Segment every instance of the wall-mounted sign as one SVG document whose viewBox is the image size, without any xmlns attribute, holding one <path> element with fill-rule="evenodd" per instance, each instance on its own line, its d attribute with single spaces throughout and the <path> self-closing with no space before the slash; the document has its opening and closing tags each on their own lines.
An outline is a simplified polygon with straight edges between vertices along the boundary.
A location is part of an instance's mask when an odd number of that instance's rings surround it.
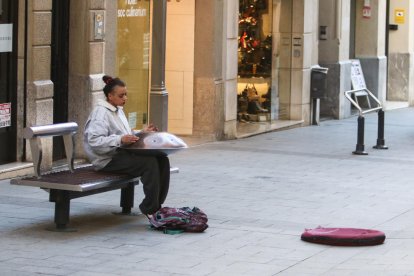
<svg viewBox="0 0 414 276">
<path fill-rule="evenodd" d="M 394 22 L 397 24 L 404 24 L 405 22 L 405 10 L 403 9 L 395 9 L 394 12 Z"/>
<path fill-rule="evenodd" d="M 7 127 L 11 126 L 11 103 L 4 103 L 0 104 L 0 128 Z"/>
<path fill-rule="evenodd" d="M 129 126 L 131 129 L 135 129 L 137 126 L 137 112 L 132 112 L 128 113 L 128 120 Z"/>
<path fill-rule="evenodd" d="M 371 17 L 371 9 L 370 0 L 364 0 L 364 5 L 362 10 L 363 18 L 368 19 L 372 18 Z"/>
<path fill-rule="evenodd" d="M 300 46 L 302 45 L 302 41 L 301 37 L 294 37 L 293 40 L 293 46 Z"/>
<path fill-rule="evenodd" d="M 0 52 L 12 52 L 13 31 L 13 24 L 0 24 Z"/>
<path fill-rule="evenodd" d="M 96 12 L 94 18 L 94 39 L 97 40 L 102 40 L 104 37 L 104 13 L 102 12 Z"/>
<path fill-rule="evenodd" d="M 151 37 L 149 32 L 143 34 L 143 68 L 145 69 L 149 69 L 150 51 L 150 41 Z"/>
</svg>

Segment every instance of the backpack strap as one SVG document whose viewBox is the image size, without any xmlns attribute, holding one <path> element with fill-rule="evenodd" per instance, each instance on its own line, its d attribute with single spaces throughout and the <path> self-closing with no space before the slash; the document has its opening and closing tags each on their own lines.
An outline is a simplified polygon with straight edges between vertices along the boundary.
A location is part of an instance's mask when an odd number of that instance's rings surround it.
<svg viewBox="0 0 414 276">
<path fill-rule="evenodd" d="M 180 229 L 169 229 L 165 228 L 163 231 L 164 234 L 169 234 L 171 235 L 180 234 L 184 232 L 184 230 Z"/>
</svg>

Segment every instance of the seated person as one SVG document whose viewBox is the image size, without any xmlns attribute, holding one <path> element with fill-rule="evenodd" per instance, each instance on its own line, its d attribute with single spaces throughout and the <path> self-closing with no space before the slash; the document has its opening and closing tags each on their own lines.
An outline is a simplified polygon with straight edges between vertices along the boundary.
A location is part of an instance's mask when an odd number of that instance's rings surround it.
<svg viewBox="0 0 414 276">
<path fill-rule="evenodd" d="M 113 78 L 109 76 L 104 76 L 103 80 L 106 84 L 103 91 L 107 100 L 100 100 L 90 115 L 85 125 L 84 134 L 84 149 L 90 161 L 98 170 L 110 172 L 124 173 L 136 177 L 141 177 L 145 197 L 139 207 L 142 213 L 151 218 L 152 214 L 159 210 L 166 199 L 169 187 L 170 175 L 170 166 L 168 157 L 161 155 L 153 156 L 139 155 L 133 152 L 120 148 L 123 145 L 131 145 L 140 139 L 134 135 L 134 131 L 130 128 L 126 117 L 123 111 L 123 107 L 127 99 L 127 91 L 125 83 L 118 78 Z M 156 127 L 151 124 L 142 131 L 157 131 Z"/>
</svg>

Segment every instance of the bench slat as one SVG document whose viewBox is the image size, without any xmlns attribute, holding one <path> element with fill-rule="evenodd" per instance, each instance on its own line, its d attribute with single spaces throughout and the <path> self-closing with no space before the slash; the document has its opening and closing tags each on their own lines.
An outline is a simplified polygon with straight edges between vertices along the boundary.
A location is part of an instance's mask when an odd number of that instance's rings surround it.
<svg viewBox="0 0 414 276">
<path fill-rule="evenodd" d="M 68 170 L 45 174 L 40 178 L 34 177 L 28 177 L 17 179 L 12 179 L 10 184 L 17 185 L 30 186 L 48 189 L 66 190 L 67 191 L 84 192 L 103 188 L 125 182 L 131 182 L 138 181 L 139 177 L 134 177 L 124 174 L 97 171 L 91 166 L 75 169 L 73 173 Z M 170 173 L 178 173 L 178 168 L 170 168 Z"/>
</svg>

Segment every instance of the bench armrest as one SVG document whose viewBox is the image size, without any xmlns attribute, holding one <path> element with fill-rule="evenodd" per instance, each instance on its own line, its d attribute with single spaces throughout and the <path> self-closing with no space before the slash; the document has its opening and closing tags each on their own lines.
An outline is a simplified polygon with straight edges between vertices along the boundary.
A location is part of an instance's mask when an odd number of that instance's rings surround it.
<svg viewBox="0 0 414 276">
<path fill-rule="evenodd" d="M 73 122 L 65 123 L 38 126 L 26 127 L 23 132 L 23 137 L 29 140 L 30 147 L 32 155 L 34 166 L 34 172 L 37 178 L 40 178 L 41 174 L 40 168 L 42 160 L 42 152 L 41 137 L 62 136 L 64 141 L 66 155 L 69 168 L 72 173 L 74 170 L 74 155 L 75 141 L 74 136 L 78 129 L 77 123 Z"/>
</svg>

